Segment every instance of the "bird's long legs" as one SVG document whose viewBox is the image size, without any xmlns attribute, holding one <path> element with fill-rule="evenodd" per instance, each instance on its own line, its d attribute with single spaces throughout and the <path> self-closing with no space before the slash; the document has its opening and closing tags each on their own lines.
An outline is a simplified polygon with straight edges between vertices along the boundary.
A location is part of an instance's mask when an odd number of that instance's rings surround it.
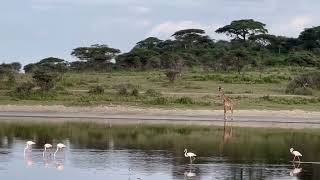
<svg viewBox="0 0 320 180">
<path fill-rule="evenodd" d="M 296 157 L 295 155 L 292 161 L 294 162 Z"/>
</svg>

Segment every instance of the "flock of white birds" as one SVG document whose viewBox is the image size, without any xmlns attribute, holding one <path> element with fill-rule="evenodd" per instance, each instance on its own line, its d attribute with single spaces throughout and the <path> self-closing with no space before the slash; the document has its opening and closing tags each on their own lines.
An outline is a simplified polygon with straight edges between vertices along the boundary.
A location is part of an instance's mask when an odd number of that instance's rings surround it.
<svg viewBox="0 0 320 180">
<path fill-rule="evenodd" d="M 190 162 L 193 162 L 195 160 L 197 155 L 195 153 L 189 152 L 188 151 L 186 148 L 184 151 L 184 156 L 188 158 L 190 158 Z M 302 157 L 302 154 L 300 152 L 296 151 L 292 148 L 290 148 L 290 152 L 294 157 L 292 161 L 295 162 L 295 159 L 298 158 L 299 163 L 300 161 L 300 157 Z M 26 146 L 24 150 L 24 155 L 26 151 L 27 150 L 31 150 L 32 146 L 32 145 L 36 144 L 35 142 L 31 141 L 27 141 L 26 144 Z M 56 153 L 64 148 L 66 148 L 66 145 L 59 143 L 58 145 L 57 143 L 57 148 L 54 154 L 54 158 L 56 155 Z M 45 144 L 44 146 L 43 157 L 44 157 L 47 150 L 47 149 L 51 149 L 53 146 L 50 144 Z"/>
<path fill-rule="evenodd" d="M 24 150 L 24 154 L 25 156 L 25 152 L 28 150 L 31 151 L 32 149 L 32 145 L 36 144 L 35 142 L 31 141 L 27 141 L 26 144 L 26 146 Z M 65 145 L 61 143 L 59 143 L 58 145 L 57 143 L 57 148 L 54 154 L 54 159 L 56 156 L 56 154 L 58 151 L 63 149 L 66 148 L 66 145 Z M 44 146 L 43 157 L 45 157 L 45 154 L 47 150 L 52 148 L 53 146 L 50 144 L 45 144 Z"/>
</svg>

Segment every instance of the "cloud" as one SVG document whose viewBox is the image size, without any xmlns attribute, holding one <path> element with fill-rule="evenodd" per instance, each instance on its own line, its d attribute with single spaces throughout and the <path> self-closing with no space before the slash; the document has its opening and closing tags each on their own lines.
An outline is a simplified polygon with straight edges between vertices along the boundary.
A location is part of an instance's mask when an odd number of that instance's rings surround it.
<svg viewBox="0 0 320 180">
<path fill-rule="evenodd" d="M 51 10 L 55 8 L 55 6 L 46 5 L 42 5 L 38 4 L 40 5 L 34 4 L 36 5 L 32 5 L 31 7 L 33 10 L 40 11 L 47 11 Z"/>
<path fill-rule="evenodd" d="M 310 26 L 313 22 L 314 18 L 310 16 L 299 16 L 301 17 L 297 17 L 292 20 L 291 20 L 290 24 L 291 26 L 301 30 L 307 27 L 308 26 Z"/>
<path fill-rule="evenodd" d="M 175 32 L 183 29 L 194 28 L 208 30 L 211 28 L 210 26 L 201 24 L 196 22 L 190 21 L 180 21 L 176 22 L 172 21 L 168 21 L 163 23 L 162 23 L 153 27 L 148 35 L 149 36 L 155 36 L 159 37 L 166 38 L 170 36 Z"/>
<path fill-rule="evenodd" d="M 139 7 L 135 7 L 134 10 L 136 12 L 140 14 L 146 14 L 150 12 L 152 10 L 150 8 L 142 6 L 137 6 Z"/>
<path fill-rule="evenodd" d="M 316 25 L 316 18 L 312 17 L 314 16 L 303 15 L 301 16 L 297 16 L 288 21 L 286 22 L 288 23 L 284 23 L 284 21 L 272 25 L 270 33 L 274 33 L 279 35 L 283 35 L 292 37 L 296 37 L 306 28 L 313 27 L 311 26 Z"/>
</svg>

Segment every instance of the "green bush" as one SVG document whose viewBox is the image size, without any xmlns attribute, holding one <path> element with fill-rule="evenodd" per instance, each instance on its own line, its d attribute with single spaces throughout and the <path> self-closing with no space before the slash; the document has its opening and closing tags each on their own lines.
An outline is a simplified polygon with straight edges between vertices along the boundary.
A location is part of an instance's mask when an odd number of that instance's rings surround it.
<svg viewBox="0 0 320 180">
<path fill-rule="evenodd" d="M 16 87 L 13 91 L 12 93 L 11 91 L 11 95 L 19 98 L 24 98 L 29 97 L 32 93 L 32 89 L 36 86 L 31 82 L 25 82 L 21 84 Z"/>
<path fill-rule="evenodd" d="M 35 84 L 40 87 L 41 90 L 46 91 L 47 91 L 55 87 L 56 82 L 59 78 L 59 74 L 57 73 L 53 73 L 40 70 L 36 70 L 38 71 L 35 71 L 32 77 L 34 80 Z"/>
<path fill-rule="evenodd" d="M 158 97 L 154 99 L 149 102 L 150 104 L 157 105 L 166 105 L 170 103 L 170 100 L 168 98 L 164 97 Z"/>
<path fill-rule="evenodd" d="M 178 71 L 171 70 L 167 72 L 166 71 L 166 75 L 170 82 L 173 82 L 177 79 L 179 75 L 180 75 L 182 74 Z"/>
<path fill-rule="evenodd" d="M 65 86 L 57 85 L 59 86 L 56 86 L 54 90 L 57 91 L 63 92 L 67 90 L 63 87 Z"/>
<path fill-rule="evenodd" d="M 146 96 L 153 97 L 157 97 L 161 96 L 161 93 L 156 91 L 157 90 L 152 89 L 148 89 L 145 93 Z"/>
<path fill-rule="evenodd" d="M 137 96 L 135 97 L 139 96 L 139 90 L 136 88 L 134 88 L 131 93 L 132 96 Z"/>
<path fill-rule="evenodd" d="M 114 86 L 114 90 L 115 88 L 116 90 L 117 91 L 119 95 L 128 96 L 126 95 L 131 95 L 135 96 L 139 94 L 138 88 L 139 87 L 132 84 L 128 83 L 124 84 L 121 84 Z"/>
<path fill-rule="evenodd" d="M 312 92 L 311 89 L 320 89 L 320 72 L 318 71 L 314 72 L 313 72 L 302 74 L 296 77 L 288 84 L 285 92 L 288 94 L 303 93 L 308 93 Z M 300 89 L 302 88 L 306 89 L 304 90 Z M 312 88 L 308 90 L 307 90 L 308 88 Z M 305 92 L 302 92 L 303 91 Z M 307 92 L 308 91 L 310 92 Z"/>
<path fill-rule="evenodd" d="M 188 97 L 182 97 L 177 99 L 173 102 L 175 103 L 180 104 L 194 104 L 194 100 L 193 102 L 192 98 Z"/>
<path fill-rule="evenodd" d="M 293 94 L 298 95 L 313 95 L 312 90 L 313 89 L 301 87 L 299 88 L 295 88 L 293 92 Z"/>
<path fill-rule="evenodd" d="M 105 89 L 104 91 L 104 89 L 105 88 L 99 85 L 95 86 L 94 86 L 90 88 L 89 93 L 90 94 L 104 94 Z"/>
</svg>

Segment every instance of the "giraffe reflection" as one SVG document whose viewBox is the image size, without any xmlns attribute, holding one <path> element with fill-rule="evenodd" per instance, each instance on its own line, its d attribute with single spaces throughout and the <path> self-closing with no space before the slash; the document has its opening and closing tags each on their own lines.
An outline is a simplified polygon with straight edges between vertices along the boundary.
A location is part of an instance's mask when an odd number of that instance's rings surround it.
<svg viewBox="0 0 320 180">
<path fill-rule="evenodd" d="M 229 143 L 232 138 L 232 127 L 231 122 L 228 123 L 226 119 L 224 122 L 224 130 L 223 139 L 220 144 L 219 146 L 220 154 L 223 153 L 225 144 Z"/>
</svg>

